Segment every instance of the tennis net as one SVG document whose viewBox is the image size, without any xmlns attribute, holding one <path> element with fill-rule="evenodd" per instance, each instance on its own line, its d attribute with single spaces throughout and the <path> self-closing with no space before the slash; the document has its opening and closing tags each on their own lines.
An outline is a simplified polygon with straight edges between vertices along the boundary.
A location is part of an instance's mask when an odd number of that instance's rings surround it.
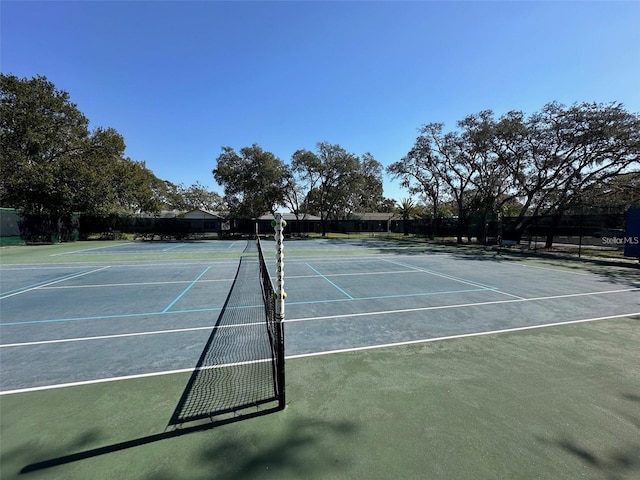
<svg viewBox="0 0 640 480">
<path fill-rule="evenodd" d="M 276 313 L 276 295 L 272 280 L 266 263 L 259 236 L 256 236 L 256 243 L 258 252 L 260 275 L 265 313 L 266 324 L 272 351 L 272 361 L 274 380 L 274 392 L 278 399 L 280 407 L 284 409 L 285 399 L 284 340 L 284 331 L 282 320 Z"/>
<path fill-rule="evenodd" d="M 256 240 L 258 256 L 243 256 L 227 299 L 193 373 L 170 420 L 169 425 L 181 425 L 188 422 L 207 419 L 213 422 L 219 421 L 238 420 L 283 409 L 285 405 L 284 390 L 284 346 L 282 320 L 276 315 L 273 288 L 260 243 Z"/>
</svg>

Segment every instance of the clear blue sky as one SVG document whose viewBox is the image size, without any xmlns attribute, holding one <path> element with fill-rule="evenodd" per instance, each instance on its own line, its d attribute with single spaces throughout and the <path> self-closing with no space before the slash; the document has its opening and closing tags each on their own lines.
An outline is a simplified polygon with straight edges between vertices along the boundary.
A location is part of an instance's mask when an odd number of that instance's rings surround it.
<svg viewBox="0 0 640 480">
<path fill-rule="evenodd" d="M 24 78 L 42 74 L 66 92 L 91 122 L 91 127 L 113 127 L 124 136 L 129 158 L 143 161 L 160 178 L 189 186 L 197 181 L 222 194 L 211 173 L 223 145 L 238 149 L 256 143 L 288 163 L 296 149 L 314 149 L 318 141 L 334 143 L 357 155 L 369 152 L 385 166 L 402 158 L 412 146 L 422 123 L 445 122 L 445 129 L 454 130 L 456 121 L 487 108 L 499 115 L 514 109 L 530 114 L 549 102 L 621 102 L 634 114 L 640 110 L 640 2 L 521 1 L 375 2 L 261 2 L 1 1 L 1 70 Z M 385 196 L 397 199 L 409 196 L 397 184 L 385 178 Z"/>
</svg>

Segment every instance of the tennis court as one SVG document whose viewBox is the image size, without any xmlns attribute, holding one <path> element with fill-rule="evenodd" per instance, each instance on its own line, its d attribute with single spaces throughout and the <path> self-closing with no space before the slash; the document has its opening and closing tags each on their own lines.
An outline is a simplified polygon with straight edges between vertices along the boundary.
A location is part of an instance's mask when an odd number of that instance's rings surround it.
<svg viewBox="0 0 640 480">
<path fill-rule="evenodd" d="M 614 341 L 616 352 L 601 351 L 592 358 L 621 355 L 620 368 L 639 359 L 630 344 L 637 341 L 640 316 L 640 275 L 638 269 L 504 255 L 479 255 L 439 252 L 406 243 L 376 239 L 291 241 L 286 243 L 285 286 L 287 293 L 285 328 L 288 394 L 286 411 L 144 446 L 131 447 L 123 454 L 137 457 L 137 478 L 176 478 L 138 459 L 135 450 L 166 448 L 172 442 L 192 443 L 187 437 L 219 439 L 219 435 L 261 436 L 266 424 L 285 437 L 302 417 L 336 439 L 353 436 L 359 421 L 340 414 L 339 398 L 346 394 L 345 405 L 360 405 L 363 417 L 395 417 L 409 411 L 413 422 L 423 422 L 422 441 L 453 446 L 465 444 L 470 438 L 442 437 L 442 431 L 429 438 L 428 431 L 438 425 L 431 417 L 453 400 L 475 405 L 476 421 L 488 428 L 496 441 L 503 434 L 488 422 L 492 414 L 473 393 L 480 387 L 472 382 L 464 389 L 459 380 L 496 361 L 502 372 L 496 377 L 484 369 L 485 381 L 500 390 L 500 377 L 509 385 L 516 381 L 509 369 L 528 357 L 530 365 L 544 365 L 581 335 L 594 336 L 605 327 L 625 336 Z M 3 456 L 11 446 L 15 455 L 3 458 L 2 478 L 10 478 L 28 465 L 85 450 L 161 433 L 223 310 L 239 309 L 246 313 L 247 323 L 234 325 L 233 331 L 242 332 L 260 319 L 261 302 L 250 298 L 242 304 L 225 304 L 241 261 L 257 261 L 244 240 L 187 242 L 106 242 L 94 247 L 54 249 L 39 261 L 19 264 L 4 260 L 0 270 L 1 346 L 2 376 L 0 380 L 3 434 L 23 429 L 19 440 L 3 440 Z M 37 399 L 66 399 L 70 404 L 109 408 L 99 400 L 113 388 L 120 418 L 147 414 L 136 411 L 153 384 L 165 386 L 154 392 L 153 422 L 135 434 L 106 420 L 99 424 L 113 432 L 58 449 L 46 426 L 34 426 L 20 409 L 24 407 L 58 413 L 66 407 L 39 404 Z M 618 404 L 603 407 L 618 416 L 608 428 L 622 433 L 628 450 L 614 472 L 619 478 L 640 473 L 638 460 L 630 460 L 640 449 L 638 416 L 630 413 L 640 397 L 637 368 L 616 379 Z M 300 473 L 313 478 L 348 478 L 364 472 L 361 462 L 322 466 L 310 473 L 259 455 L 274 448 L 254 440 L 250 447 L 257 457 L 249 478 L 299 478 Z M 382 440 L 372 449 L 387 458 L 385 474 L 367 478 L 386 478 L 392 471 L 402 478 L 449 478 L 461 463 L 439 464 L 437 471 L 424 472 L 424 460 L 391 455 L 396 449 Z M 90 464 L 115 462 L 121 452 L 102 454 L 65 465 L 21 474 L 38 478 L 81 478 Z M 423 398 L 405 398 L 406 404 L 387 404 L 385 393 L 395 393 L 394 381 L 436 393 L 446 386 L 449 367 L 451 397 L 426 405 Z M 496 472 L 487 460 L 477 467 L 493 478 L 536 478 L 514 458 L 514 465 L 502 464 Z M 575 464 L 589 467 L 585 476 L 611 472 L 575 451 L 573 440 L 567 438 L 564 453 Z M 551 369 L 558 377 L 543 379 L 557 388 L 581 378 L 567 379 L 573 360 Z M 318 397 L 332 397 L 331 425 L 326 423 L 327 410 L 309 410 Z M 68 436 L 83 431 L 82 416 L 67 412 Z M 232 478 L 233 464 L 210 477 L 184 474 L 179 478 Z M 559 478 L 571 478 L 576 472 L 558 459 Z M 534 465 L 545 460 L 541 431 Z M 593 378 L 588 392 L 611 393 Z M 577 351 L 586 356 L 590 343 L 582 339 Z M 312 455 L 313 441 L 305 454 L 303 441 L 296 455 Z M 273 241 L 262 241 L 267 253 L 276 251 Z M 118 385 L 125 385 L 130 402 L 123 401 Z M 475 478 L 471 463 L 467 473 L 456 478 Z M 491 357 L 503 347 L 504 359 Z M 275 277 L 275 260 L 268 263 Z M 520 343 L 530 346 L 517 354 Z M 351 391 L 365 377 L 360 390 Z M 115 479 L 113 468 L 103 467 Z M 381 372 L 394 372 L 395 380 Z M 563 331 L 571 332 L 563 343 Z"/>
</svg>

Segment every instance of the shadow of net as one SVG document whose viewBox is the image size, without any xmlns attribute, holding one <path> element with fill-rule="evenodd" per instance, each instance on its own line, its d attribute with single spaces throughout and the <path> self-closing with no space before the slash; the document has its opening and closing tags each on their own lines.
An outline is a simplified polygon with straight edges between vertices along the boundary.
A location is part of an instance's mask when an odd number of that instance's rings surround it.
<svg viewBox="0 0 640 480">
<path fill-rule="evenodd" d="M 283 385 L 279 385 L 277 345 L 279 339 L 273 339 L 269 302 L 264 303 L 259 259 L 248 257 L 242 257 L 230 292 L 216 324 L 208 340 L 197 365 L 168 424 L 176 428 L 188 422 L 203 421 L 228 423 L 284 409 Z"/>
</svg>

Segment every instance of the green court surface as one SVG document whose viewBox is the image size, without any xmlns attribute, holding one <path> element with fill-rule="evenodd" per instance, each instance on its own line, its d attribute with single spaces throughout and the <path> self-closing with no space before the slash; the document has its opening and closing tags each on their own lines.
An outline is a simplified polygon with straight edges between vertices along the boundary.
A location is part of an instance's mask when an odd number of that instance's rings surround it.
<svg viewBox="0 0 640 480">
<path fill-rule="evenodd" d="M 636 317 L 418 344 L 288 360 L 288 406 L 283 412 L 171 438 L 144 443 L 162 431 L 186 380 L 186 374 L 170 375 L 2 396 L 2 479 L 206 479 L 271 478 L 464 479 L 497 478 L 544 479 L 627 479 L 640 478 L 640 318 Z M 74 461 L 67 464 L 19 474 L 20 470 L 36 463 L 129 441 L 127 448 Z"/>
<path fill-rule="evenodd" d="M 223 424 L 175 425 L 170 421 L 216 320 L 225 305 L 241 257 L 256 258 L 244 242 L 88 242 L 38 247 L 11 247 L 0 252 L 0 479 L 161 479 L 476 479 L 640 479 L 640 271 L 636 266 L 414 244 L 402 241 L 333 239 L 325 241 L 285 241 L 287 305 L 285 325 L 286 407 L 283 411 Z M 237 331 L 254 325 L 252 316 Z"/>
</svg>

